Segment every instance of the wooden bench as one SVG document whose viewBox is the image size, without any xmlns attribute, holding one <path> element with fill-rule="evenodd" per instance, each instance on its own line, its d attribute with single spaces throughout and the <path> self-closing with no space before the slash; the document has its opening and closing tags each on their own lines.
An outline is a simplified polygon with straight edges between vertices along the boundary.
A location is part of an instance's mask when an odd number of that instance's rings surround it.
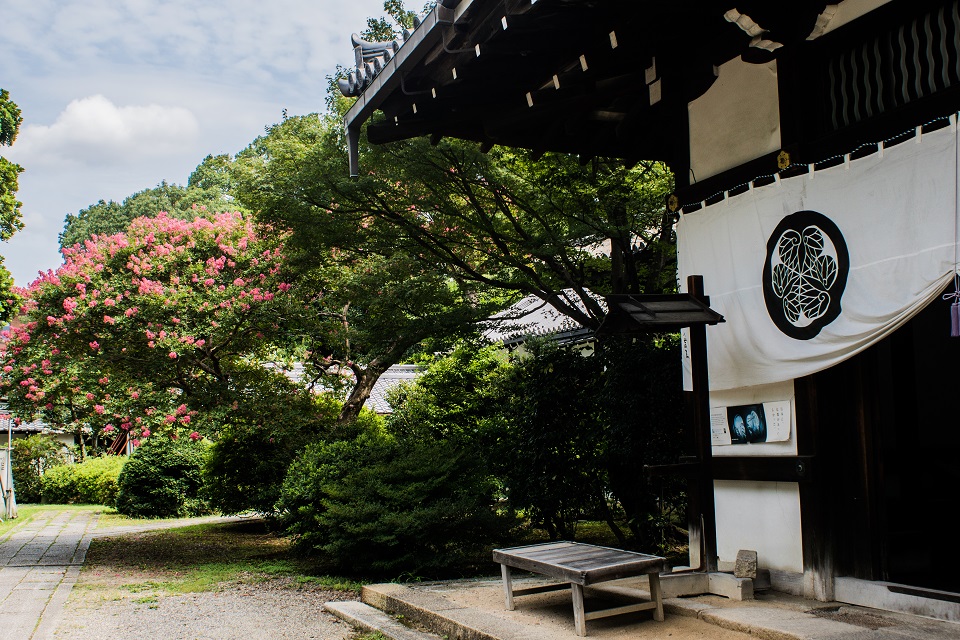
<svg viewBox="0 0 960 640">
<path fill-rule="evenodd" d="M 662 622 L 664 618 L 659 573 L 670 570 L 662 557 L 574 542 L 555 542 L 493 550 L 493 560 L 501 565 L 505 596 L 506 610 L 514 610 L 514 597 L 567 588 L 567 583 L 571 587 L 576 633 L 580 636 L 586 636 L 586 621 L 600 618 L 652 609 L 654 619 Z M 648 574 L 651 599 L 640 603 L 589 612 L 584 611 L 583 588 L 598 583 Z M 512 585 L 511 568 L 529 571 L 559 580 L 564 583 L 515 590 Z"/>
</svg>

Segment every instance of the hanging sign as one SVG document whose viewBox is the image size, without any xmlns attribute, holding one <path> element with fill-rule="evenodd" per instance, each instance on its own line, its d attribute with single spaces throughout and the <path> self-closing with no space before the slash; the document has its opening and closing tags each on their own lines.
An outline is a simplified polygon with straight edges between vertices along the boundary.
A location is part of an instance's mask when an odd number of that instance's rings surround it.
<svg viewBox="0 0 960 640">
<path fill-rule="evenodd" d="M 677 226 L 680 283 L 690 274 L 701 274 L 712 307 L 726 318 L 726 323 L 707 328 L 711 389 L 733 389 L 789 380 L 815 373 L 853 356 L 896 330 L 943 291 L 954 275 L 957 231 L 957 133 L 947 126 L 874 154 L 758 187 L 682 216 Z"/>
</svg>

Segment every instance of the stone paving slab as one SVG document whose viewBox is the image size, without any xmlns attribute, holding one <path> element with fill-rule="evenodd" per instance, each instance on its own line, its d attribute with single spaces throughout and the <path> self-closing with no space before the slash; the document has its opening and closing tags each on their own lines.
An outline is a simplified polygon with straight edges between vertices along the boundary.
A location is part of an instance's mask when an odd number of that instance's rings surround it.
<svg viewBox="0 0 960 640">
<path fill-rule="evenodd" d="M 41 515 L 6 538 L 0 546 L 0 640 L 39 640 L 50 637 L 51 625 L 49 621 L 55 620 L 79 573 L 79 567 L 70 567 L 79 551 L 89 545 L 90 537 L 89 533 L 96 524 L 97 516 L 93 511 L 81 511 L 65 510 L 52 517 Z"/>
<path fill-rule="evenodd" d="M 62 615 L 64 605 L 77 579 L 91 540 L 95 537 L 103 537 L 185 526 L 202 522 L 238 520 L 242 518 L 203 517 L 164 522 L 154 522 L 97 529 L 98 515 L 94 510 L 81 510 L 65 509 L 58 512 L 42 512 L 29 522 L 17 528 L 0 542 L 0 640 L 51 640 Z"/>
</svg>

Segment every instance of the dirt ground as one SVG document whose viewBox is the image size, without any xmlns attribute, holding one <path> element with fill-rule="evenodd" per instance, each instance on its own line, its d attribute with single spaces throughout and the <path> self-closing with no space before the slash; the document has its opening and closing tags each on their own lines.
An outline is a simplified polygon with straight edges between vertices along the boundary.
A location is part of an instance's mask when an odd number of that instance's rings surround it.
<svg viewBox="0 0 960 640">
<path fill-rule="evenodd" d="M 237 638 L 342 640 L 355 637 L 353 628 L 322 610 L 323 602 L 352 598 L 350 593 L 331 591 L 309 585 L 297 585 L 288 579 L 276 579 L 260 582 L 224 584 L 218 591 L 172 595 L 151 585 L 150 575 L 106 574 L 94 570 L 83 572 L 68 600 L 54 636 L 58 639 L 109 640 L 132 638 L 147 640 L 224 640 Z"/>
</svg>

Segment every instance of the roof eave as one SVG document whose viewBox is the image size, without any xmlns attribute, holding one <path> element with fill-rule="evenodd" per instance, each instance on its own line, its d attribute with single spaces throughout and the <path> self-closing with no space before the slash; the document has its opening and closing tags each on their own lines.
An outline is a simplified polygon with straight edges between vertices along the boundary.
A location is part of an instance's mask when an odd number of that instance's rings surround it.
<svg viewBox="0 0 960 640">
<path fill-rule="evenodd" d="M 403 75 L 416 67 L 433 46 L 442 38 L 442 26 L 456 23 L 462 15 L 470 9 L 476 0 L 462 0 L 453 8 L 447 7 L 451 2 L 439 3 L 429 12 L 392 59 L 384 67 L 357 99 L 344 117 L 344 124 L 348 149 L 350 177 L 359 176 L 359 139 L 361 127 L 392 92 L 402 87 Z"/>
</svg>

